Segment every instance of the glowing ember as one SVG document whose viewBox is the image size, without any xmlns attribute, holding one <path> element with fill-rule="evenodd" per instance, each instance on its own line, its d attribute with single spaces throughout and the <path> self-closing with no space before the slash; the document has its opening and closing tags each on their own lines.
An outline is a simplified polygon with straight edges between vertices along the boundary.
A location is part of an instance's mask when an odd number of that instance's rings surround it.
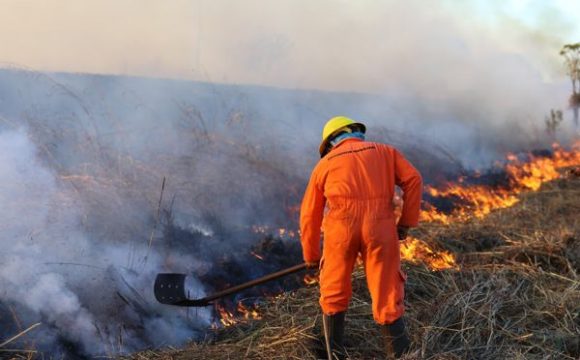
<svg viewBox="0 0 580 360">
<path fill-rule="evenodd" d="M 445 251 L 434 251 L 424 242 L 418 239 L 411 237 L 401 243 L 400 251 L 401 255 L 401 259 L 406 260 L 413 263 L 417 263 L 421 262 L 428 266 L 431 270 L 440 270 L 456 268 L 456 264 L 454 255 Z"/>
</svg>

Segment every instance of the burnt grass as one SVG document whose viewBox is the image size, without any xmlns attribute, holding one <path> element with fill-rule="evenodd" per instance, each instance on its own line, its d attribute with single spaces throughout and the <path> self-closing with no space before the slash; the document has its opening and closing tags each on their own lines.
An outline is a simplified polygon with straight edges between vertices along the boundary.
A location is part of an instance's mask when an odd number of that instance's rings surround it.
<svg viewBox="0 0 580 360">
<path fill-rule="evenodd" d="M 453 252 L 457 258 L 457 270 L 431 271 L 425 265 L 402 264 L 409 277 L 406 287 L 407 323 L 412 341 L 412 349 L 405 359 L 578 359 L 580 355 L 580 249 L 580 178 L 572 174 L 566 178 L 546 184 L 538 192 L 521 194 L 521 202 L 510 208 L 496 211 L 485 218 L 450 225 L 424 224 L 412 234 L 436 248 Z M 244 321 L 235 326 L 217 329 L 203 341 L 196 341 L 181 349 L 158 349 L 136 353 L 127 359 L 315 359 L 320 355 L 321 323 L 317 285 L 285 293 L 262 304 L 260 309 L 262 320 Z M 353 275 L 354 294 L 348 314 L 345 335 L 349 359 L 383 359 L 382 344 L 378 328 L 372 320 L 369 297 L 362 270 L 358 268 Z"/>
</svg>

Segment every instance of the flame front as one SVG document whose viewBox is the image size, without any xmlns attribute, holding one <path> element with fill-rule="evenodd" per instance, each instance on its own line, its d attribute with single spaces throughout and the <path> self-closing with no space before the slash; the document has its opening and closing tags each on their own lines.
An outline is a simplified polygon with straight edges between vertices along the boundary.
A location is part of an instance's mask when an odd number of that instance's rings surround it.
<svg viewBox="0 0 580 360">
<path fill-rule="evenodd" d="M 438 222 L 446 225 L 456 221 L 465 221 L 471 218 L 483 218 L 494 210 L 511 207 L 519 201 L 518 195 L 525 191 L 536 191 L 545 183 L 559 178 L 563 168 L 580 166 L 580 140 L 568 151 L 556 144 L 552 145 L 554 150 L 552 157 L 540 157 L 528 154 L 525 161 L 521 161 L 516 155 L 507 155 L 507 163 L 502 167 L 508 178 L 508 184 L 502 188 L 496 188 L 484 185 L 470 185 L 465 183 L 465 179 L 461 178 L 455 183 L 449 183 L 441 188 L 427 186 L 425 190 L 431 197 L 458 199 L 454 202 L 461 204 L 449 213 L 440 212 L 436 207 L 429 203 L 425 203 L 420 215 L 422 222 Z M 414 237 L 410 237 L 400 243 L 400 253 L 401 259 L 413 263 L 422 263 L 434 270 L 457 269 L 456 258 L 452 253 L 442 250 L 435 250 L 424 241 Z M 240 302 L 236 310 L 236 315 L 220 306 L 216 308 L 222 325 L 227 327 L 242 321 L 262 318 L 255 308 L 249 309 Z M 253 233 L 275 235 L 281 238 L 292 239 L 299 238 L 299 231 L 257 225 L 252 227 Z M 303 277 L 304 284 L 313 285 L 318 282 L 318 277 L 312 274 L 308 274 Z M 400 206 L 402 201 L 398 195 L 394 199 L 395 205 L 395 213 L 400 216 Z M 263 255 L 252 252 L 252 256 L 264 261 Z"/>
<path fill-rule="evenodd" d="M 537 191 L 543 183 L 554 180 L 560 177 L 559 169 L 580 166 L 580 141 L 577 141 L 572 147 L 570 151 L 566 151 L 557 144 L 553 144 L 554 153 L 551 158 L 542 158 L 530 156 L 530 161 L 526 163 L 520 163 L 514 155 L 507 156 L 510 163 L 505 167 L 512 180 L 512 185 L 515 191 L 520 192 L 524 190 L 528 190 Z"/>
<path fill-rule="evenodd" d="M 571 150 L 567 151 L 556 144 L 553 145 L 554 152 L 552 157 L 539 157 L 528 154 L 526 162 L 520 161 L 517 156 L 511 154 L 507 156 L 507 164 L 503 167 L 509 179 L 509 186 L 505 188 L 497 188 L 481 185 L 464 185 L 462 179 L 457 183 L 448 183 L 441 190 L 427 185 L 426 190 L 429 195 L 440 198 L 458 198 L 463 205 L 458 207 L 448 214 L 442 213 L 430 204 L 426 204 L 421 212 L 421 221 L 428 222 L 439 222 L 447 225 L 453 221 L 463 221 L 472 217 L 483 218 L 494 210 L 514 206 L 518 201 L 518 194 L 525 191 L 537 191 L 544 183 L 560 178 L 560 169 L 580 166 L 580 140 L 572 146 Z"/>
</svg>

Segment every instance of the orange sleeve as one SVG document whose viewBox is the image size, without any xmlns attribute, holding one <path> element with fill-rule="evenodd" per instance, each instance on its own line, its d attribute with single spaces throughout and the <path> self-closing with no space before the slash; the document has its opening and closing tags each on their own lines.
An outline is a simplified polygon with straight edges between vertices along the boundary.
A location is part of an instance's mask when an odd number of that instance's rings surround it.
<svg viewBox="0 0 580 360">
<path fill-rule="evenodd" d="M 396 185 L 400 187 L 403 191 L 403 207 L 401 216 L 398 223 L 403 226 L 414 227 L 418 225 L 421 204 L 422 192 L 422 178 L 420 174 L 416 169 L 399 151 L 395 149 L 395 175 Z"/>
<path fill-rule="evenodd" d="M 320 246 L 321 228 L 325 204 L 324 191 L 323 184 L 318 184 L 319 172 L 318 165 L 313 171 L 302 201 L 300 216 L 300 223 L 301 239 L 304 262 L 315 262 L 319 261 L 321 257 L 320 252 Z"/>
</svg>

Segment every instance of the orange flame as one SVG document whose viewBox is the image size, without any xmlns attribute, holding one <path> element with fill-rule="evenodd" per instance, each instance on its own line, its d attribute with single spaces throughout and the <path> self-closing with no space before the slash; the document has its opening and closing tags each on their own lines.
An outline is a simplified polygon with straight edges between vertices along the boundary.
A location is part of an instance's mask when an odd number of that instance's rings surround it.
<svg viewBox="0 0 580 360">
<path fill-rule="evenodd" d="M 216 305 L 216 309 L 218 313 L 220 322 L 224 327 L 228 327 L 234 325 L 238 322 L 235 318 L 234 314 L 226 310 L 223 306 L 219 305 Z"/>
<path fill-rule="evenodd" d="M 450 216 L 439 212 L 429 204 L 421 213 L 421 220 L 426 222 L 435 221 L 439 221 L 445 224 L 449 224 L 453 220 L 465 220 L 471 217 L 483 218 L 491 212 L 496 209 L 511 207 L 519 201 L 516 195 L 502 189 L 495 189 L 481 185 L 469 186 L 456 184 L 448 185 L 448 189 L 442 190 L 427 186 L 426 191 L 431 195 L 435 197 L 442 197 L 455 196 L 465 201 L 466 205 L 455 210 Z"/>
<path fill-rule="evenodd" d="M 568 167 L 580 167 L 580 140 L 568 151 L 555 144 L 553 156 L 549 158 L 533 156 L 529 153 L 527 162 L 520 161 L 516 156 L 511 154 L 507 156 L 507 163 L 504 168 L 509 177 L 509 188 L 496 189 L 483 185 L 465 185 L 465 178 L 459 178 L 457 183 L 449 183 L 444 188 L 426 187 L 426 191 L 433 197 L 457 197 L 465 204 L 449 214 L 442 213 L 430 204 L 426 204 L 421 213 L 421 220 L 427 222 L 439 222 L 447 225 L 453 221 L 463 221 L 473 217 L 482 218 L 497 209 L 510 207 L 516 204 L 519 200 L 517 195 L 524 191 L 537 191 L 544 183 L 560 178 L 560 169 Z M 423 263 L 433 270 L 457 269 L 456 257 L 451 252 L 434 250 L 425 242 L 412 236 L 401 242 L 400 251 L 401 259 L 414 263 Z M 230 326 L 240 321 L 262 318 L 256 309 L 248 309 L 240 302 L 236 311 L 242 316 L 236 316 L 222 307 L 217 307 L 221 324 L 225 326 Z M 296 238 L 300 236 L 300 232 L 282 228 L 274 229 L 264 226 L 253 226 L 252 230 L 256 233 L 267 234 L 276 234 L 282 237 Z M 306 274 L 303 279 L 305 284 L 313 285 L 319 282 L 316 275 Z M 397 194 L 394 199 L 395 211 L 399 216 L 402 199 Z M 251 253 L 258 258 L 263 259 L 259 254 Z"/>
<path fill-rule="evenodd" d="M 241 322 L 246 322 L 252 320 L 260 320 L 262 317 L 258 311 L 256 307 L 248 308 L 240 301 L 237 305 L 235 312 L 228 311 L 226 308 L 221 305 L 217 304 L 215 306 L 219 319 L 219 321 L 223 327 L 229 327 L 237 324 Z M 219 326 L 214 323 L 211 328 L 217 329 Z"/>
<path fill-rule="evenodd" d="M 440 270 L 456 268 L 456 264 L 454 255 L 446 251 L 434 251 L 424 242 L 416 238 L 410 237 L 405 240 L 406 241 L 401 242 L 400 251 L 402 259 L 414 263 L 422 262 L 433 270 Z"/>
<path fill-rule="evenodd" d="M 243 305 L 244 304 L 240 301 L 238 304 L 237 309 L 238 313 L 242 315 L 243 319 L 248 320 L 259 320 L 262 318 L 261 316 L 255 307 L 251 309 L 250 309 Z"/>
<path fill-rule="evenodd" d="M 554 153 L 551 158 L 543 158 L 530 156 L 530 160 L 526 163 L 520 163 L 514 155 L 508 156 L 510 163 L 506 165 L 506 169 L 512 180 L 512 184 L 516 191 L 528 190 L 537 191 L 543 183 L 557 179 L 560 177 L 559 169 L 580 166 L 580 141 L 577 141 L 572 147 L 570 151 L 561 148 L 559 144 L 553 144 Z"/>
<path fill-rule="evenodd" d="M 577 141 L 568 152 L 557 144 L 553 144 L 554 152 L 551 158 L 538 157 L 528 154 L 528 162 L 521 162 L 513 153 L 507 156 L 508 162 L 504 168 L 510 178 L 510 189 L 494 189 L 490 187 L 481 185 L 463 185 L 463 179 L 459 179 L 457 184 L 447 184 L 442 190 L 427 185 L 426 190 L 431 196 L 438 197 L 454 196 L 463 200 L 465 205 L 455 210 L 450 214 L 441 213 L 428 203 L 421 212 L 421 220 L 427 222 L 440 222 L 444 224 L 448 224 L 453 221 L 463 221 L 472 217 L 483 218 L 494 210 L 514 206 L 519 200 L 517 195 L 524 191 L 537 191 L 544 183 L 560 178 L 559 170 L 568 167 L 580 166 L 580 141 Z"/>
</svg>

